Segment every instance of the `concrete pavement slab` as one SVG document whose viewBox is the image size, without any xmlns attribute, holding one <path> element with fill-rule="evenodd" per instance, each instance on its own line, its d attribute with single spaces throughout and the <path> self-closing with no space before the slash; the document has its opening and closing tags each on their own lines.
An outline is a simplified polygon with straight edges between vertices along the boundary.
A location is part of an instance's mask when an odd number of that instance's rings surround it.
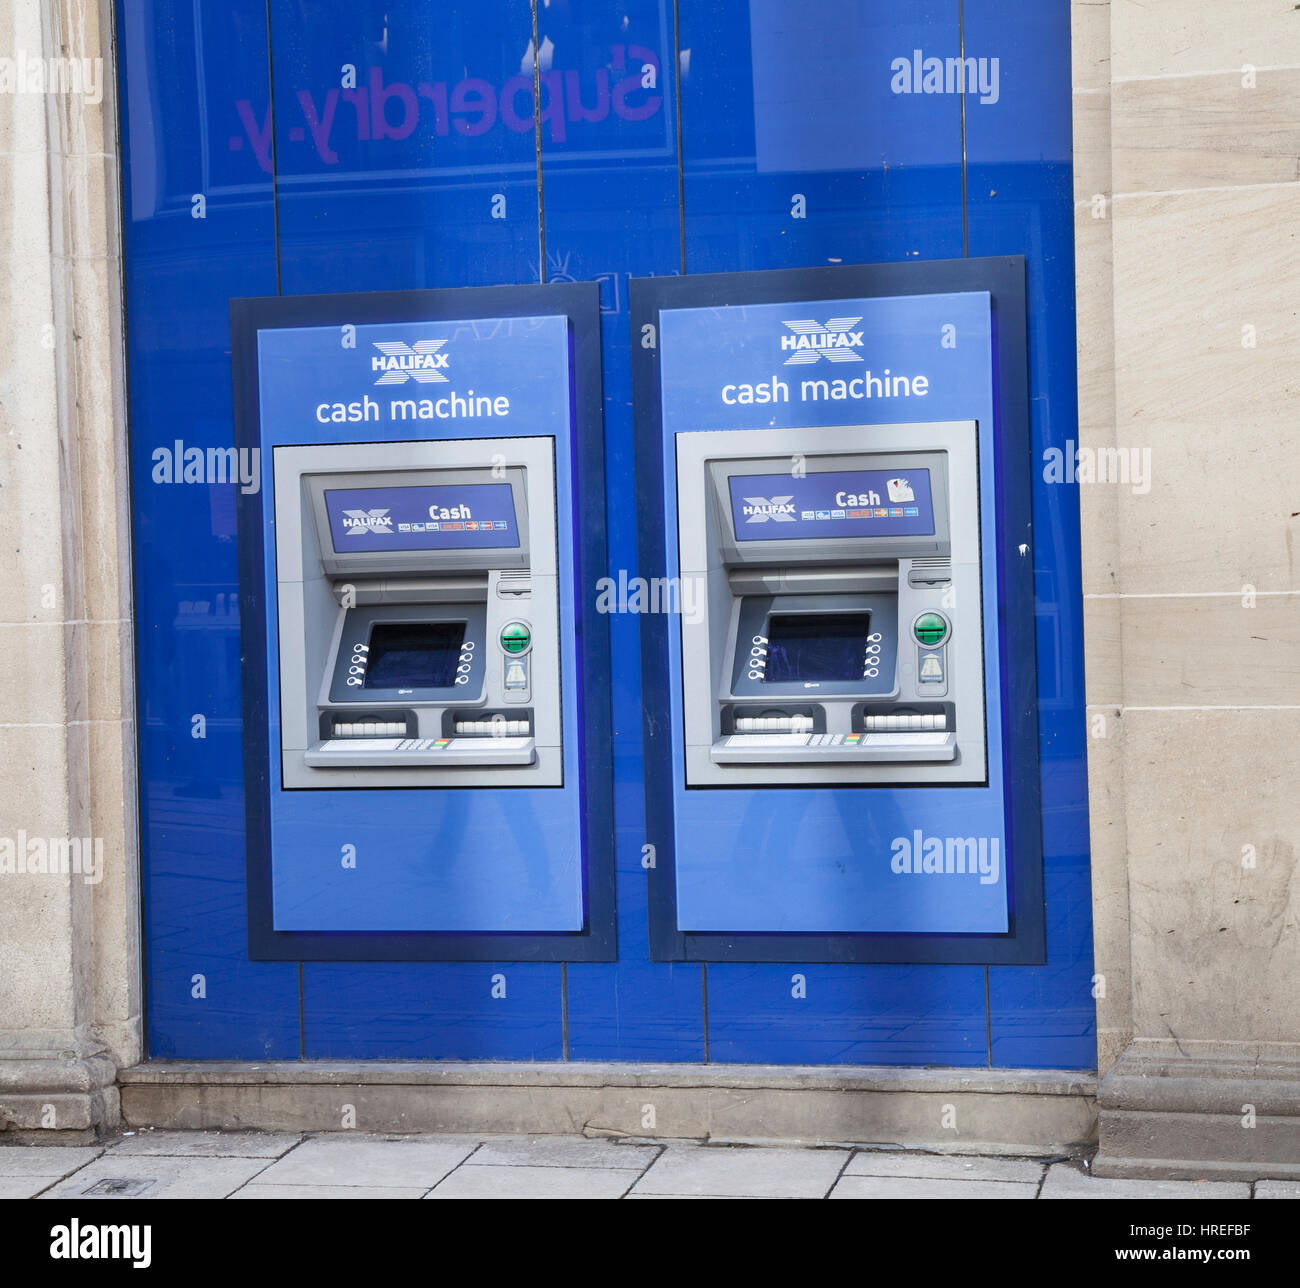
<svg viewBox="0 0 1300 1288">
<path fill-rule="evenodd" d="M 116 1157 L 110 1152 L 43 1194 L 42 1198 L 80 1199 L 99 1198 L 223 1198 L 234 1192 L 266 1166 L 266 1160 L 241 1158 Z"/>
<path fill-rule="evenodd" d="M 1292 1199 L 1300 1199 L 1300 1182 L 1273 1180 L 1263 1180 L 1256 1183 L 1254 1194 L 1255 1198 Z"/>
<path fill-rule="evenodd" d="M 33 1175 L 24 1177 L 16 1177 L 0 1176 L 0 1199 L 18 1199 L 34 1197 L 46 1188 L 57 1183 L 59 1177 Z"/>
<path fill-rule="evenodd" d="M 841 1178 L 830 1194 L 830 1199 L 956 1199 L 979 1198 L 1008 1199 L 1035 1199 L 1038 1187 L 1036 1182 L 949 1179 L 896 1176 L 846 1175 Z"/>
<path fill-rule="evenodd" d="M 1047 1164 L 1032 1160 L 893 1152 L 867 1152 L 855 1153 L 845 1170 L 845 1176 L 893 1176 L 970 1181 L 1040 1182 Z"/>
<path fill-rule="evenodd" d="M 757 1201 L 764 1196 L 742 1195 L 736 1195 L 645 1193 L 633 1191 L 624 1196 L 628 1200 L 683 1200 L 687 1201 L 704 1200 L 745 1201 Z"/>
<path fill-rule="evenodd" d="M 524 1137 L 486 1140 L 466 1161 L 466 1166 L 525 1166 L 548 1167 L 603 1168 L 641 1171 L 660 1153 L 659 1147 L 617 1144 L 606 1141 L 559 1137 Z"/>
<path fill-rule="evenodd" d="M 426 1191 L 420 1188 L 398 1187 L 332 1185 L 297 1185 L 263 1184 L 253 1182 L 243 1187 L 228 1197 L 235 1199 L 421 1199 Z"/>
<path fill-rule="evenodd" d="M 848 1150 L 769 1147 L 686 1147 L 669 1147 L 637 1181 L 634 1192 L 688 1195 L 821 1198 L 828 1192 L 848 1157 Z"/>
<path fill-rule="evenodd" d="M 268 1184 L 368 1186 L 429 1189 L 469 1156 L 480 1142 L 477 1137 L 416 1135 L 387 1137 L 367 1134 L 343 1133 L 311 1137 L 272 1164 L 260 1179 Z"/>
<path fill-rule="evenodd" d="M 92 1162 L 105 1152 L 100 1146 L 83 1147 L 2 1145 L 0 1149 L 0 1177 L 52 1176 L 57 1178 L 65 1176 Z"/>
<path fill-rule="evenodd" d="M 430 1199 L 533 1199 L 620 1198 L 636 1180 L 636 1173 L 627 1169 L 541 1166 L 464 1166 L 453 1172 L 438 1184 L 426 1197 Z"/>
<path fill-rule="evenodd" d="M 580 1136 L 482 1136 L 478 1135 L 155 1130 L 142 1129 L 102 1145 L 73 1147 L 0 1143 L 0 1198 L 59 1197 L 422 1198 L 426 1197 L 833 1198 L 1248 1198 L 1252 1188 L 1247 1182 L 1097 1178 L 1080 1162 L 871 1148 L 770 1145 L 712 1145 L 689 1141 L 618 1141 Z M 1255 1198 L 1300 1198 L 1299 1181 L 1271 1179 L 1254 1184 Z"/>
<path fill-rule="evenodd" d="M 1161 1198 L 1250 1198 L 1250 1185 L 1242 1182 L 1181 1181 L 1102 1178 L 1096 1177 L 1069 1163 L 1056 1163 L 1049 1167 L 1039 1197 L 1046 1199 L 1092 1198 L 1096 1199 Z"/>
<path fill-rule="evenodd" d="M 274 1158 L 281 1156 L 304 1139 L 300 1133 L 235 1132 L 156 1130 L 139 1132 L 123 1138 L 111 1146 L 115 1156 L 147 1156 L 152 1155 Z"/>
</svg>

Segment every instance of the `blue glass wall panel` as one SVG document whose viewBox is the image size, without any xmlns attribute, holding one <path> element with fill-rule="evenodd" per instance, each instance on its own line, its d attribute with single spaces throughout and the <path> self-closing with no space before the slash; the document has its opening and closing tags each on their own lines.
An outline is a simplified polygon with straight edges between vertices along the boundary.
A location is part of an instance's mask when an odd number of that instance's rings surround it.
<svg viewBox="0 0 1300 1288">
<path fill-rule="evenodd" d="M 629 0 L 622 3 L 390 0 L 308 8 L 288 1 L 118 0 L 134 527 L 144 900 L 150 1051 L 155 1056 L 262 1059 L 299 1057 L 698 1060 L 1084 1067 L 1094 1062 L 1077 505 L 1072 486 L 1037 483 L 1034 492 L 1048 962 L 1040 967 L 666 964 L 647 960 L 646 866 L 655 823 L 643 817 L 639 624 L 632 613 L 611 620 L 620 961 L 611 965 L 251 963 L 246 958 L 235 484 L 183 481 L 184 450 L 231 444 L 228 299 L 241 296 L 598 279 L 602 285 L 610 577 L 636 576 L 627 287 L 629 277 L 1014 253 L 1027 256 L 1034 451 L 1076 438 L 1069 106 L 1069 12 L 1064 0 Z M 925 82 L 926 60 L 965 50 L 977 69 L 969 92 Z"/>
</svg>

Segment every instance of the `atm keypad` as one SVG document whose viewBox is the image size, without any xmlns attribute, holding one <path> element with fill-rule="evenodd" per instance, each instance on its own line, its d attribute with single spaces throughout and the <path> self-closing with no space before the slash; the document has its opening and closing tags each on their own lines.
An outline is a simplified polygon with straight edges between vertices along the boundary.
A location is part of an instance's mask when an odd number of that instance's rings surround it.
<svg viewBox="0 0 1300 1288">
<path fill-rule="evenodd" d="M 726 744 L 750 747 L 806 747 L 813 735 L 803 734 L 794 734 L 759 733 L 733 735 L 723 740 Z"/>
<path fill-rule="evenodd" d="M 445 762 L 471 766 L 494 764 L 530 764 L 536 760 L 533 738 L 516 735 L 497 738 L 470 737 L 406 738 L 363 738 L 328 739 L 307 751 L 308 763 L 321 767 L 330 767 L 336 764 L 352 767 L 410 765 L 432 765 Z"/>
<path fill-rule="evenodd" d="M 850 752 L 860 749 L 866 751 L 888 747 L 904 748 L 909 747 L 950 746 L 952 735 L 941 725 L 928 724 L 923 726 L 890 726 L 887 730 L 873 728 L 870 732 L 847 734 L 786 734 L 763 733 L 729 735 L 721 740 L 720 746 L 741 749 L 778 748 L 790 749 L 797 748 Z M 918 716 L 901 719 L 924 720 L 943 720 L 943 717 Z"/>
<path fill-rule="evenodd" d="M 900 746 L 945 746 L 950 744 L 951 734 L 945 732 L 892 731 L 881 733 L 874 733 L 863 737 L 862 745 L 868 747 Z"/>
<path fill-rule="evenodd" d="M 527 745 L 531 740 L 525 736 L 516 735 L 491 742 L 481 738 L 398 739 L 393 738 L 345 739 L 330 739 L 320 743 L 320 749 L 328 751 L 371 752 L 422 752 L 464 748 L 482 749 L 486 746 L 500 746 L 504 748 L 515 749 Z"/>
<path fill-rule="evenodd" d="M 347 738 L 345 739 L 328 739 L 321 743 L 321 749 L 329 751 L 397 751 L 400 740 L 393 738 Z"/>
</svg>

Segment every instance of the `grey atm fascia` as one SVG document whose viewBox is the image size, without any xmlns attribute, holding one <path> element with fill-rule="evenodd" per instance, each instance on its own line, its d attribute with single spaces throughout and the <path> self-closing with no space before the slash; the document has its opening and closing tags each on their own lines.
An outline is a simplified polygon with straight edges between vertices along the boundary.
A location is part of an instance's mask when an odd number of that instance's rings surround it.
<svg viewBox="0 0 1300 1288">
<path fill-rule="evenodd" d="M 986 730 L 977 423 L 973 421 L 821 428 L 679 433 L 676 438 L 679 563 L 683 583 L 694 582 L 694 599 L 682 594 L 681 643 L 686 786 L 977 784 L 986 780 Z M 935 535 L 740 542 L 733 531 L 726 479 L 734 474 L 788 474 L 796 462 L 807 472 L 930 469 Z M 873 624 L 890 622 L 879 648 L 886 661 L 868 687 L 824 682 L 801 696 L 771 696 L 742 680 L 742 657 L 754 637 L 741 627 L 766 612 L 871 611 Z M 913 636 L 912 623 L 929 611 L 941 612 L 952 627 L 943 649 L 943 684 L 921 686 L 918 673 L 926 653 Z M 776 735 L 765 712 L 787 722 Z"/>
<path fill-rule="evenodd" d="M 276 595 L 279 639 L 279 697 L 282 775 L 284 788 L 562 786 L 563 779 L 554 443 L 547 437 L 278 447 L 274 449 Z M 323 496 L 327 489 L 487 483 L 510 483 L 519 533 L 519 548 L 334 553 Z M 387 700 L 339 689 L 353 635 L 377 622 L 466 621 L 477 655 L 466 695 L 431 692 Z M 508 692 L 504 683 L 509 659 L 499 642 L 503 627 L 518 620 L 529 627 L 532 643 L 526 654 L 527 689 Z M 407 732 L 395 738 L 390 731 L 401 723 Z M 331 736 L 340 727 L 348 737 Z"/>
</svg>

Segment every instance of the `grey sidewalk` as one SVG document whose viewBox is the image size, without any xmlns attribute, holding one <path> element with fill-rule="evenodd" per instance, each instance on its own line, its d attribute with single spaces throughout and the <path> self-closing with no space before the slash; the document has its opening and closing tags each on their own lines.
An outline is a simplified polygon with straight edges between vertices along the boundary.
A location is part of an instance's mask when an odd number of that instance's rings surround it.
<svg viewBox="0 0 1300 1288">
<path fill-rule="evenodd" d="M 1300 1182 L 1131 1181 L 1094 1178 L 1080 1160 L 1060 1161 L 833 1147 L 772 1147 L 590 1139 L 581 1137 L 381 1136 L 347 1132 L 312 1135 L 141 1130 L 94 1147 L 0 1145 L 0 1197 L 295 1198 L 945 1198 L 1298 1198 Z"/>
</svg>

